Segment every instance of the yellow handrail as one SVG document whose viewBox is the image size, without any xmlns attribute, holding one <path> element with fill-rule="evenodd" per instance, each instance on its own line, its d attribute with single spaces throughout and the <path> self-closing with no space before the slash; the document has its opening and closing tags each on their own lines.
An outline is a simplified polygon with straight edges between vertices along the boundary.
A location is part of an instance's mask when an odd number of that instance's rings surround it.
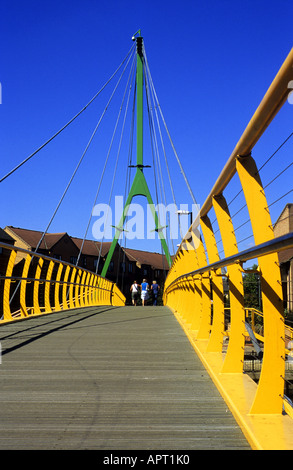
<svg viewBox="0 0 293 470">
<path fill-rule="evenodd" d="M 220 374 L 242 374 L 245 348 L 245 315 L 242 261 L 237 258 L 239 252 L 230 211 L 223 192 L 231 181 L 233 176 L 237 173 L 240 183 L 241 191 L 245 199 L 255 245 L 260 248 L 274 240 L 273 226 L 266 196 L 256 163 L 251 154 L 255 145 L 285 102 L 290 90 L 288 83 L 292 79 L 293 53 L 292 49 L 245 130 L 195 220 L 180 244 L 165 282 L 164 303 L 171 308 L 190 333 L 195 345 L 201 350 L 209 366 L 209 360 L 214 361 L 217 353 L 221 362 Z M 260 378 L 250 410 L 250 414 L 282 414 L 284 390 L 285 362 L 288 343 L 292 338 L 292 330 L 284 324 L 283 296 L 278 254 L 279 248 L 270 247 L 268 251 L 258 255 L 258 266 L 260 279 L 263 314 L 263 331 L 256 333 L 264 344 L 264 353 Z M 217 264 L 220 260 L 215 234 L 210 218 L 212 208 L 215 214 L 225 257 L 221 261 L 227 270 L 231 320 L 228 347 L 224 355 L 222 349 L 225 330 L 224 291 L 221 268 Z M 258 312 L 250 308 L 254 321 Z"/>
<path fill-rule="evenodd" d="M 125 297 L 115 284 L 89 271 L 71 264 L 36 253 L 8 244 L 0 243 L 2 250 L 2 260 L 6 259 L 6 266 L 5 275 L 0 276 L 0 284 L 3 300 L 0 318 L 0 324 L 29 317 L 33 315 L 41 315 L 72 308 L 77 308 L 86 306 L 105 305 L 121 306 L 125 305 Z"/>
</svg>

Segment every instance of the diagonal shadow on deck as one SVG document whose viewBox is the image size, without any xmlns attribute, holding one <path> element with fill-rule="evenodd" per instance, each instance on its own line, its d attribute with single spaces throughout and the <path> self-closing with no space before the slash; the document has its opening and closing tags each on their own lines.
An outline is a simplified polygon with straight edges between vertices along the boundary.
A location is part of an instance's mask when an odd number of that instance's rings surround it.
<svg viewBox="0 0 293 470">
<path fill-rule="evenodd" d="M 1 390 L 0 449 L 137 450 L 250 449 L 248 443 L 172 312 L 166 307 L 91 307 L 34 318 L 30 320 L 6 325 L 0 328 L 0 339 L 4 355 L 0 366 Z"/>
</svg>

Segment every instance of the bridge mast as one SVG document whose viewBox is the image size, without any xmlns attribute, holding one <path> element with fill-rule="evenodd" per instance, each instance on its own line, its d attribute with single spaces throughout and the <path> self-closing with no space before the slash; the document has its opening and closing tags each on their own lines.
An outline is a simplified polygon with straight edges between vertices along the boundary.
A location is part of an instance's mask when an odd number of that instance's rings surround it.
<svg viewBox="0 0 293 470">
<path fill-rule="evenodd" d="M 137 142 L 136 173 L 123 210 L 123 213 L 118 226 L 116 228 L 116 232 L 109 251 L 103 268 L 101 274 L 102 277 L 106 277 L 107 271 L 117 244 L 118 240 L 123 229 L 124 224 L 130 204 L 133 198 L 140 195 L 146 197 L 155 221 L 155 229 L 158 233 L 169 267 L 171 266 L 171 259 L 167 244 L 163 234 L 162 228 L 159 224 L 158 216 L 143 172 L 144 165 L 143 162 L 143 84 L 144 80 L 143 67 L 144 60 L 143 49 L 143 38 L 139 29 L 132 39 L 136 41 L 137 66 L 136 71 L 136 101 L 137 123 Z"/>
</svg>

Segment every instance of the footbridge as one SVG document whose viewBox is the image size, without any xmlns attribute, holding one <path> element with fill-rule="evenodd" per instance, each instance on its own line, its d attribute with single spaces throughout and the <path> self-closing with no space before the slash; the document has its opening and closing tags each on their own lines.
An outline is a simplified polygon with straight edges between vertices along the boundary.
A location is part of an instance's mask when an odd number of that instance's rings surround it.
<svg viewBox="0 0 293 470">
<path fill-rule="evenodd" d="M 112 256 L 127 216 L 124 212 L 101 273 L 88 270 L 78 262 L 70 263 L 43 254 L 39 248 L 31 251 L 15 244 L 1 243 L 1 311 L 0 330 L 1 354 L 1 426 L 0 449 L 186 449 L 226 449 L 293 450 L 292 359 L 293 331 L 290 325 L 291 267 L 293 237 L 289 195 L 292 191 L 292 176 L 292 134 L 280 137 L 279 115 L 293 113 L 290 97 L 293 76 L 293 51 L 292 49 L 261 101 L 207 197 L 173 255 L 169 251 L 157 213 L 153 213 L 156 231 L 161 241 L 169 267 L 163 290 L 163 306 L 126 306 L 126 293 L 107 277 Z M 134 37 L 137 68 L 135 73 L 137 106 L 137 158 L 133 183 L 127 201 L 126 208 L 134 196 L 145 196 L 150 204 L 152 200 L 144 174 L 142 127 L 142 85 L 152 88 L 143 41 L 139 31 Z M 277 144 L 274 149 L 267 148 L 266 137 L 272 131 Z M 3 178 L 1 182 L 37 154 L 40 148 Z M 251 285 L 257 286 L 257 306 L 249 294 Z M 279 171 L 272 173 L 269 165 L 279 158 Z M 180 173 L 185 174 L 180 161 Z"/>
<path fill-rule="evenodd" d="M 1 449 L 80 450 L 141 450 L 250 449 L 249 445 L 237 423 L 173 314 L 168 307 L 119 307 L 98 305 L 35 317 L 30 320 L 10 323 L 1 328 L 2 359 L 1 370 Z"/>
</svg>

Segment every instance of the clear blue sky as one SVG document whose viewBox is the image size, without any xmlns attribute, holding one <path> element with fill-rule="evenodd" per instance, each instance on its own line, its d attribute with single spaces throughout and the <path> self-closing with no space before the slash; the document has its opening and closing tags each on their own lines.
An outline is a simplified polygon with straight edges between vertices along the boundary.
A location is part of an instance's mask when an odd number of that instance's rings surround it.
<svg viewBox="0 0 293 470">
<path fill-rule="evenodd" d="M 292 46 L 292 0 L 222 0 L 187 0 L 183 2 L 171 0 L 65 0 L 42 2 L 35 0 L 0 0 L 0 18 L 2 103 L 0 107 L 1 177 L 22 161 L 57 131 L 83 107 L 110 77 L 132 46 L 131 35 L 141 29 L 156 91 L 173 141 L 198 203 L 202 205 L 255 110 Z M 1 227 L 12 225 L 41 231 L 45 229 L 111 93 L 108 89 L 67 129 L 25 165 L 0 184 L 1 198 Z M 120 103 L 107 111 L 106 119 L 96 137 L 49 231 L 60 232 L 67 231 L 70 235 L 83 237 L 87 225 Z M 282 112 L 253 155 L 260 165 L 293 130 L 293 105 L 286 103 Z M 181 203 L 191 203 L 174 156 L 170 152 L 170 168 L 176 194 Z M 284 156 L 276 158 L 266 170 L 267 181 L 290 162 L 293 144 L 289 143 Z M 114 150 L 103 181 L 104 185 L 98 202 L 107 203 L 116 154 Z M 120 157 L 119 169 L 114 188 L 116 194 L 123 195 L 127 157 L 125 150 Z M 136 240 L 128 246 L 160 252 L 158 243 Z M 286 202 L 291 202 L 285 199 L 273 209 L 272 217 L 274 222 Z M 291 189 L 292 176 L 287 173 L 284 188 Z M 145 170 L 152 189 L 152 170 Z M 145 164 L 152 163 L 150 155 L 145 152 Z M 237 193 L 232 184 L 228 198 Z M 272 187 L 271 202 L 277 196 Z"/>
</svg>

